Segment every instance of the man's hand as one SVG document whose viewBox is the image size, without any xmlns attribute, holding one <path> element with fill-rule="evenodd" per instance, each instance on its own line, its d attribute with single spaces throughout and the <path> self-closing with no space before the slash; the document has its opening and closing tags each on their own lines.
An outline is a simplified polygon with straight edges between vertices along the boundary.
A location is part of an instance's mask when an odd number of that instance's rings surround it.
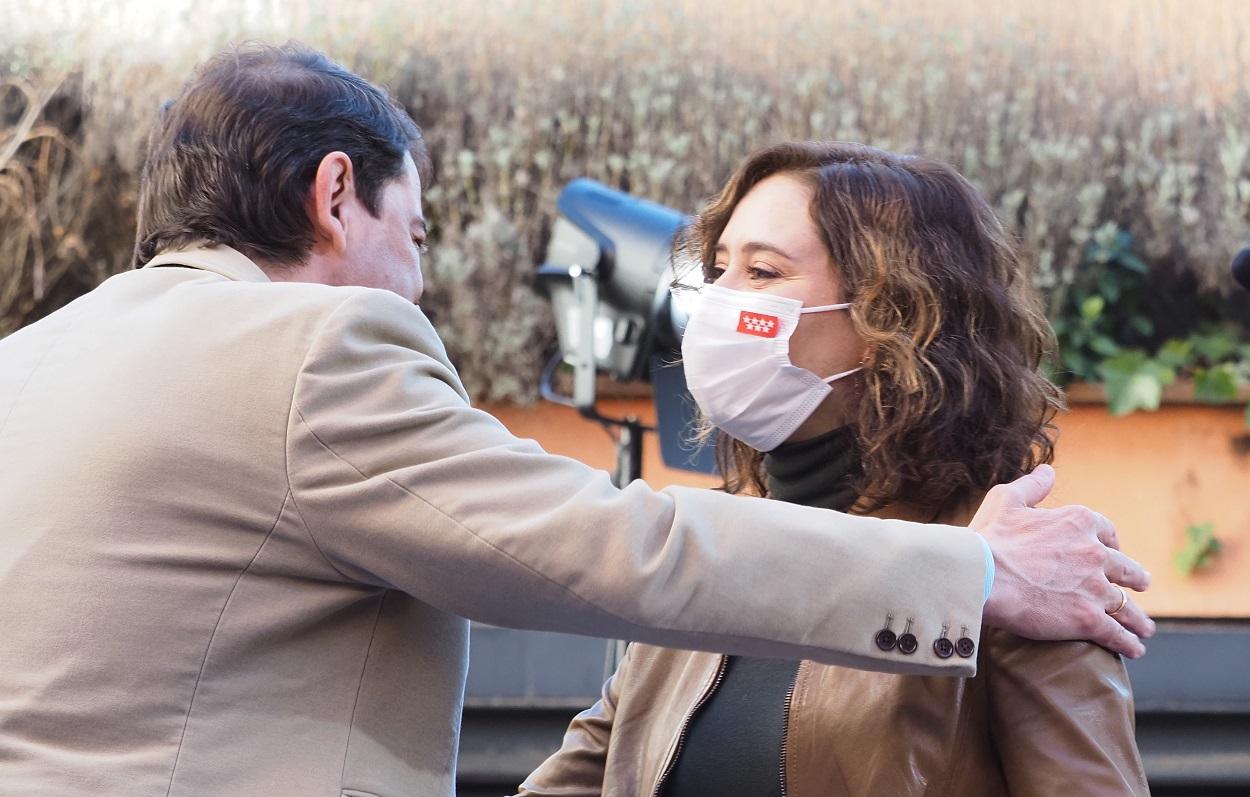
<svg viewBox="0 0 1250 797">
<path fill-rule="evenodd" d="M 1055 471 L 1046 464 L 1012 483 L 992 488 L 969 526 L 987 539 L 994 556 L 996 571 L 992 590 L 983 614 L 985 624 L 1036 640 L 1087 639 L 1134 659 L 1146 653 L 1141 639 L 1153 635 L 1155 624 L 1117 585 L 1141 592 L 1148 588 L 1150 577 L 1142 566 L 1119 551 L 1115 529 L 1105 517 L 1084 507 L 1071 506 L 1054 509 L 1035 508 L 1055 486 Z"/>
</svg>

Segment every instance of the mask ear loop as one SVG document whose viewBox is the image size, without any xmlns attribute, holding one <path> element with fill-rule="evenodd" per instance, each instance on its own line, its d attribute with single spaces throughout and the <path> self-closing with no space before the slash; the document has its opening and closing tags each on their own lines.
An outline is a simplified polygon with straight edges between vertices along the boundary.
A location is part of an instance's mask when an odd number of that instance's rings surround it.
<svg viewBox="0 0 1250 797">
<path fill-rule="evenodd" d="M 840 373 L 822 379 L 825 383 L 830 384 L 860 371 L 864 370 L 864 366 L 861 365 Z"/>
<path fill-rule="evenodd" d="M 820 312 L 839 310 L 845 310 L 851 308 L 852 303 L 844 303 L 821 306 L 806 307 L 800 308 L 799 312 L 802 314 Z"/>
<path fill-rule="evenodd" d="M 800 314 L 841 310 L 845 310 L 851 308 L 852 302 L 827 305 L 800 308 Z M 840 373 L 822 379 L 825 383 L 830 384 L 853 374 L 864 369 L 864 365 L 861 365 Z"/>
</svg>

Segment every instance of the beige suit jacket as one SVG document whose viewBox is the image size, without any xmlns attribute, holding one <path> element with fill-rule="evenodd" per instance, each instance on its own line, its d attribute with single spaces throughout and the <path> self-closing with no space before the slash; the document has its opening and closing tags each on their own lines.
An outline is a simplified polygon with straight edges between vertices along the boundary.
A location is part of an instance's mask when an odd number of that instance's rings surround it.
<svg viewBox="0 0 1250 797">
<path fill-rule="evenodd" d="M 64 309 L 0 341 L 0 793 L 28 796 L 451 795 L 468 646 L 466 617 L 498 625 L 625 638 L 658 645 L 790 657 L 885 671 L 969 675 L 974 659 L 937 659 L 929 643 L 944 625 L 980 629 L 984 559 L 979 540 L 965 529 L 940 530 L 692 489 L 613 488 L 607 475 L 512 436 L 491 416 L 472 408 L 436 334 L 418 308 L 387 291 L 273 281 L 239 252 L 219 247 L 161 255 L 147 268 L 116 276 Z M 879 651 L 872 639 L 890 614 L 897 632 L 908 617 L 922 642 L 915 655 Z"/>
</svg>

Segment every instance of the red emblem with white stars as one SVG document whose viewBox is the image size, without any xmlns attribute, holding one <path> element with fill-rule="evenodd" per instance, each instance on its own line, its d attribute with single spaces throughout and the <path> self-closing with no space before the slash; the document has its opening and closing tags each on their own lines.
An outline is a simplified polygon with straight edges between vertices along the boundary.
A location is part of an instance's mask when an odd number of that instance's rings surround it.
<svg viewBox="0 0 1250 797">
<path fill-rule="evenodd" d="M 779 319 L 775 316 L 745 311 L 741 311 L 737 331 L 746 334 L 767 338 L 774 338 L 778 335 Z"/>
</svg>

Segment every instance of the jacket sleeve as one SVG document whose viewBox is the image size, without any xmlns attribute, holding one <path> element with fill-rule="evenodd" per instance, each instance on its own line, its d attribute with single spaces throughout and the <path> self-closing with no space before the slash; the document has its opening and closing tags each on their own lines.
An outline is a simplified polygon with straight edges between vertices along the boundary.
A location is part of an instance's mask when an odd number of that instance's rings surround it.
<svg viewBox="0 0 1250 797">
<path fill-rule="evenodd" d="M 656 492 L 640 481 L 618 490 L 606 474 L 512 436 L 493 416 L 472 408 L 439 340 L 420 309 L 385 291 L 358 289 L 321 321 L 295 380 L 287 432 L 287 474 L 296 509 L 320 553 L 348 580 L 400 590 L 444 611 L 494 625 L 630 639 L 670 647 L 818 661 L 883 671 L 971 675 L 972 659 L 939 659 L 924 642 L 946 625 L 979 629 L 985 576 L 984 548 L 969 530 L 859 517 L 704 489 L 670 488 Z M 914 656 L 879 650 L 872 640 L 889 616 L 897 633 L 908 619 L 922 643 Z"/>
<path fill-rule="evenodd" d="M 620 694 L 627 677 L 627 670 L 634 649 L 631 644 L 616 671 L 603 686 L 601 699 L 573 719 L 563 738 L 562 746 L 526 778 L 515 797 L 599 797 L 602 791 L 608 752 Z"/>
<path fill-rule="evenodd" d="M 1149 791 L 1135 739 L 1134 703 L 1127 673 L 1120 657 L 1088 642 L 1034 642 L 993 630 L 987 632 L 988 658 L 982 663 L 982 676 L 988 679 L 991 734 L 997 747 L 1012 797 L 1051 797 L 1062 794 L 1102 797 L 1148 796 Z"/>
</svg>

